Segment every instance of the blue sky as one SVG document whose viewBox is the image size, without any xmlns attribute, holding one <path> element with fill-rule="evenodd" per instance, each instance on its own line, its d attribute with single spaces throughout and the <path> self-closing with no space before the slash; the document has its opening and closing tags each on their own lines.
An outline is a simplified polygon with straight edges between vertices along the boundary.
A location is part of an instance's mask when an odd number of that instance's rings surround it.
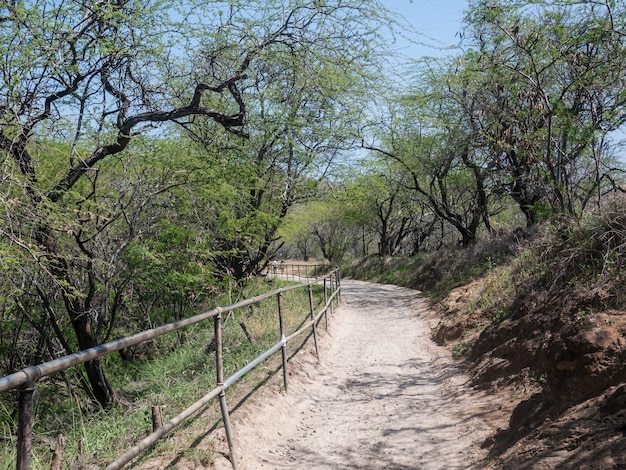
<svg viewBox="0 0 626 470">
<path fill-rule="evenodd" d="M 468 5 L 468 0 L 380 0 L 387 8 L 397 13 L 421 35 L 417 40 L 427 44 L 438 42 L 440 47 L 454 46 L 459 44 L 458 34 L 461 30 L 464 11 Z M 408 41 L 402 40 L 396 45 L 402 54 L 413 59 L 417 59 L 426 55 L 437 56 L 452 52 L 447 52 L 423 45 L 413 44 Z"/>
</svg>

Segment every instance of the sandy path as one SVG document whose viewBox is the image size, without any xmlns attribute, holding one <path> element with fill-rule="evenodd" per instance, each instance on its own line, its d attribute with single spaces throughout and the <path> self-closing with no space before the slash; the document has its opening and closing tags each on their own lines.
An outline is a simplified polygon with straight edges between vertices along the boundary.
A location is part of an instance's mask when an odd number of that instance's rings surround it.
<svg viewBox="0 0 626 470">
<path fill-rule="evenodd" d="M 356 281 L 342 281 L 342 307 L 331 317 L 329 335 L 324 338 L 320 365 L 310 364 L 307 371 L 292 374 L 289 394 L 280 393 L 236 421 L 235 427 L 244 469 L 463 469 L 479 467 L 486 454 L 479 446 L 495 429 L 483 417 L 483 411 L 488 409 L 487 398 L 467 387 L 467 378 L 450 357 L 450 352 L 435 345 L 429 337 L 435 320 L 417 291 L 390 286 Z"/>
</svg>

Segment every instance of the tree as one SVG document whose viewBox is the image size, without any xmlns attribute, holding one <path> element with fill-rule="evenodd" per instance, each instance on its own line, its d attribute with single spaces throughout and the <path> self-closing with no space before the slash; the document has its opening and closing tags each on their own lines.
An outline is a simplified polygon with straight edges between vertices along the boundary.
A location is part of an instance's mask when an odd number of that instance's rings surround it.
<svg viewBox="0 0 626 470">
<path fill-rule="evenodd" d="M 367 82 L 372 79 L 371 64 L 372 49 L 380 41 L 371 26 L 362 21 L 371 15 L 365 4 L 355 7 L 348 3 L 312 7 L 306 3 L 296 6 L 286 19 L 283 11 L 271 4 L 255 7 L 268 19 L 262 24 L 231 25 L 231 28 L 246 27 L 247 40 L 256 44 L 276 35 L 282 37 L 282 47 L 266 48 L 257 61 L 250 65 L 244 91 L 249 107 L 247 127 L 249 138 L 236 142 L 226 141 L 227 150 L 219 150 L 220 142 L 215 141 L 215 123 L 210 122 L 202 130 L 192 129 L 192 138 L 202 143 L 209 153 L 222 152 L 227 172 L 239 176 L 231 179 L 232 196 L 238 202 L 222 212 L 225 230 L 217 229 L 218 256 L 215 261 L 238 279 L 260 272 L 281 246 L 276 232 L 291 208 L 313 197 L 332 164 L 345 152 L 355 146 L 360 108 L 368 89 Z M 201 54 L 210 65 L 224 45 L 218 37 L 213 43 L 206 44 Z M 337 20 L 329 21 L 331 14 Z"/>
<path fill-rule="evenodd" d="M 365 237 L 369 233 L 372 240 L 378 243 L 378 255 L 382 257 L 393 256 L 399 253 L 404 246 L 405 242 L 417 228 L 420 214 L 419 206 L 412 197 L 412 191 L 407 189 L 406 176 L 397 165 L 388 165 L 376 160 L 372 161 L 362 160 L 361 174 L 354 172 L 347 176 L 345 201 L 344 205 L 346 222 L 362 227 L 362 245 L 366 247 Z M 363 256 L 369 255 L 369 250 L 363 250 Z"/>
<path fill-rule="evenodd" d="M 316 245 L 311 233 L 311 228 L 309 224 L 308 208 L 306 203 L 295 205 L 286 217 L 277 234 L 284 243 L 284 247 L 281 247 L 281 251 L 295 252 L 296 255 L 301 257 L 304 261 L 308 261 L 311 257 L 315 257 L 320 252 L 316 249 Z"/>
<path fill-rule="evenodd" d="M 311 235 L 315 239 L 323 257 L 333 264 L 339 264 L 348 252 L 354 239 L 354 231 L 346 222 L 343 209 L 340 203 L 337 200 L 324 202 L 316 202 L 308 207 L 309 222 L 311 229 Z"/>
<path fill-rule="evenodd" d="M 124 223 L 117 226 L 117 230 L 127 229 L 127 243 L 119 255 L 117 280 L 128 279 L 118 289 L 122 290 L 124 299 L 114 327 L 122 331 L 138 331 L 181 318 L 203 303 L 220 286 L 220 276 L 213 262 L 211 236 L 206 232 L 207 214 L 205 208 L 223 196 L 221 176 L 201 152 L 190 145 L 161 138 L 140 137 L 126 153 L 129 158 L 123 167 L 124 173 L 116 175 L 107 167 L 107 173 L 127 192 L 133 194 L 134 201 L 125 209 Z M 107 194 L 111 192 L 110 184 L 101 188 Z M 112 241 L 112 245 L 119 249 L 120 245 Z"/>
<path fill-rule="evenodd" d="M 117 261 L 137 235 L 126 205 L 135 194 L 122 188 L 112 196 L 104 191 L 113 163 L 125 164 L 127 157 L 142 158 L 131 150 L 138 134 L 166 135 L 173 123 L 192 131 L 208 121 L 212 138 L 236 147 L 253 137 L 247 128 L 251 113 L 247 93 L 271 54 L 286 54 L 304 44 L 318 47 L 312 53 L 322 53 L 336 37 L 335 52 L 350 38 L 357 39 L 363 48 L 376 27 L 368 22 L 376 10 L 374 2 L 326 4 L 293 2 L 278 9 L 272 2 L 259 9 L 232 3 L 111 0 L 88 2 L 35 0 L 31 2 L 5 2 L 0 9 L 0 57 L 3 72 L 0 78 L 0 148 L 3 156 L 2 235 L 13 256 L 29 260 L 16 284 L 31 287 L 49 315 L 60 316 L 61 309 L 71 325 L 74 341 L 64 341 L 66 352 L 93 347 L 110 329 L 121 302 L 123 289 L 112 289 L 113 275 L 119 274 Z M 114 394 L 98 360 L 84 364 L 88 382 L 94 398 L 105 407 L 114 402 Z M 108 245 L 106 258 L 99 244 L 104 234 L 113 234 L 113 220 L 124 226 L 116 247 Z M 176 186 L 179 176 L 174 171 L 163 184 L 165 188 Z M 346 50 L 341 64 L 349 63 L 352 51 Z M 145 205 L 152 200 L 146 192 Z M 155 188 L 154 195 L 161 194 L 161 188 Z"/>
<path fill-rule="evenodd" d="M 403 171 L 406 188 L 414 192 L 417 198 L 422 198 L 436 216 L 454 228 L 461 237 L 461 245 L 468 246 L 476 240 L 477 232 L 483 221 L 488 221 L 489 210 L 488 195 L 483 189 L 483 174 L 468 167 L 466 163 L 469 147 L 463 133 L 452 123 L 448 122 L 446 127 L 436 127 L 440 123 L 437 119 L 434 126 L 429 119 L 419 118 L 427 109 L 421 94 L 407 94 L 407 98 L 398 102 L 397 110 L 389 114 L 391 123 L 387 134 L 383 136 L 381 146 L 366 144 L 365 147 L 376 153 L 384 160 L 395 164 L 399 171 Z"/>
<path fill-rule="evenodd" d="M 626 62 L 625 38 L 622 33 L 626 18 L 626 9 L 622 3 L 575 1 L 561 2 L 504 0 L 495 2 L 477 1 L 468 12 L 466 37 L 471 48 L 460 61 L 460 71 L 468 77 L 469 88 L 463 99 L 466 104 L 468 122 L 481 138 L 476 142 L 482 154 L 490 156 L 487 165 L 500 189 L 516 200 L 530 225 L 534 224 L 546 209 L 559 213 L 580 215 L 592 197 L 612 188 L 611 175 L 616 170 L 611 153 L 610 135 L 624 124 L 625 85 L 621 75 Z"/>
</svg>

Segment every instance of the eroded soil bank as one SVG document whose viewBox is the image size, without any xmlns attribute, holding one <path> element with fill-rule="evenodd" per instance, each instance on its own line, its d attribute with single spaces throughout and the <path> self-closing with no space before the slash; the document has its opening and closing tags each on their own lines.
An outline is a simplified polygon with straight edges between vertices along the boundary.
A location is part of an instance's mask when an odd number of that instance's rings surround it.
<svg viewBox="0 0 626 470">
<path fill-rule="evenodd" d="M 495 322 L 488 313 L 468 307 L 475 303 L 483 288 L 481 279 L 454 290 L 437 306 L 441 320 L 433 335 L 437 342 L 464 354 L 464 366 L 471 375 L 473 385 L 500 397 L 502 405 L 510 409 L 510 417 L 505 426 L 495 434 L 491 448 L 493 468 L 538 470 L 579 468 L 589 470 L 626 469 L 626 311 L 594 312 L 580 309 L 576 303 L 581 293 L 564 292 L 558 296 L 549 297 L 544 293 L 539 293 L 512 309 L 507 318 Z"/>
</svg>

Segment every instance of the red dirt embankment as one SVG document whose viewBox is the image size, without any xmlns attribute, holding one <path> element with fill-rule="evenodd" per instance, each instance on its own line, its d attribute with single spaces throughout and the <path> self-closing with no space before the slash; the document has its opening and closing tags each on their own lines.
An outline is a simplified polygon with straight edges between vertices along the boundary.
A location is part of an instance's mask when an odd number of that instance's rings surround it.
<svg viewBox="0 0 626 470">
<path fill-rule="evenodd" d="M 625 469 L 626 463 L 626 312 L 612 310 L 596 314 L 591 306 L 595 300 L 590 297 L 587 308 L 566 292 L 548 297 L 544 294 L 522 300 L 511 309 L 511 314 L 501 322 L 493 322 L 491 318 L 482 318 L 479 310 L 468 316 L 464 312 L 469 311 L 461 304 L 474 302 L 481 289 L 481 281 L 454 290 L 441 305 L 442 318 L 435 335 L 437 342 L 466 352 L 465 365 L 472 375 L 472 384 L 500 396 L 510 395 L 513 407 L 508 424 L 494 436 L 492 451 L 495 458 L 492 464 L 495 468 L 536 469 Z M 590 293 L 601 297 L 601 291 Z"/>
</svg>

